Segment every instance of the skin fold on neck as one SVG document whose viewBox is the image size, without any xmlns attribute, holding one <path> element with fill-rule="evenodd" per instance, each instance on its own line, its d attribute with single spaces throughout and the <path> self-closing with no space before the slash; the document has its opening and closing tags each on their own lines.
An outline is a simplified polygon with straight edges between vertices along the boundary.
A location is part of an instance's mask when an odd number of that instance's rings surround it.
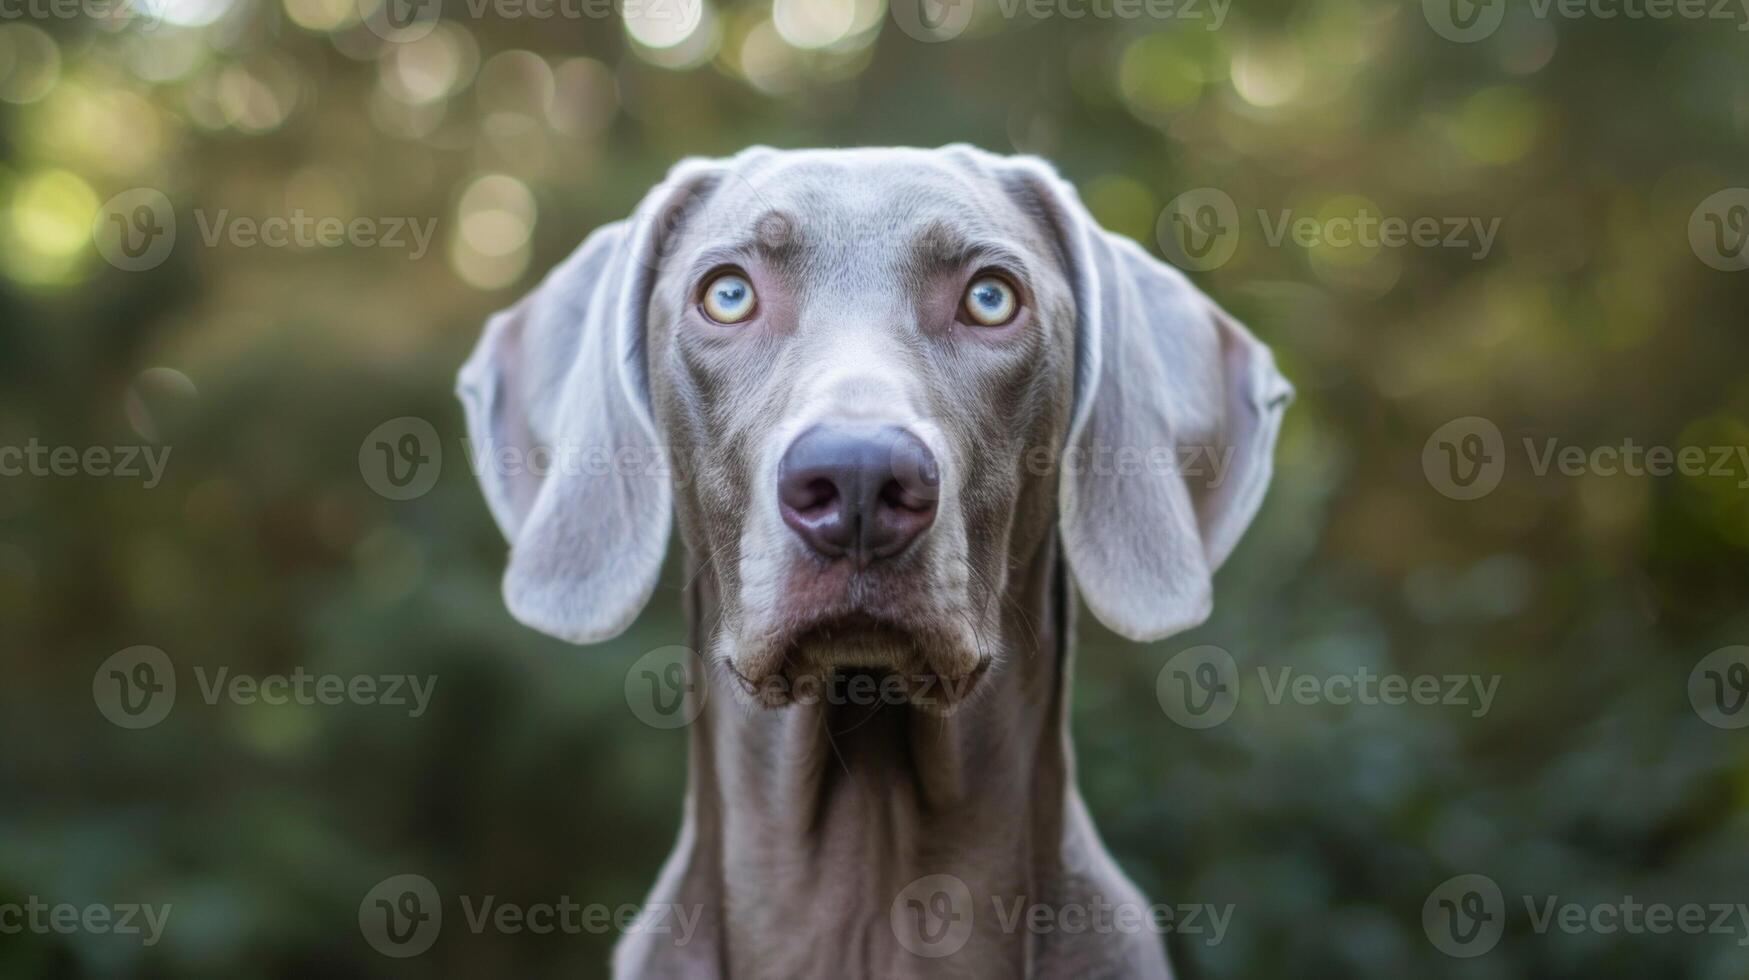
<svg viewBox="0 0 1749 980">
<path fill-rule="evenodd" d="M 998 658 L 967 702 L 946 717 L 879 697 L 827 697 L 770 710 L 740 702 L 719 670 L 692 733 L 688 813 L 691 875 L 713 877 L 720 907 L 703 912 L 714 924 L 729 976 L 910 975 L 928 962 L 901 947 L 888 923 L 890 906 L 905 885 L 927 875 L 950 874 L 965 882 L 973 894 L 1040 900 L 1060 868 L 1072 764 L 1065 728 L 1066 588 L 1054 541 L 1048 539 L 1034 559 L 1009 579 L 998 636 L 983 637 Z M 993 915 L 983 914 L 965 952 L 997 975 L 1020 976 L 1035 954 L 1026 932 L 997 930 Z M 705 568 L 688 596 L 695 649 L 706 649 L 703 624 L 717 622 L 715 583 Z M 854 681 L 840 677 L 834 689 L 849 692 Z M 864 695 L 875 689 L 875 678 L 865 677 Z"/>
</svg>

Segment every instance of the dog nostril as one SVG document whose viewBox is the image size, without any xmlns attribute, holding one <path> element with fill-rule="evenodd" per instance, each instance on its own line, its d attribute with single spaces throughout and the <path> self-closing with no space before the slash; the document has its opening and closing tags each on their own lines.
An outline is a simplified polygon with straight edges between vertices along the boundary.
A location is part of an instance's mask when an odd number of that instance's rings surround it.
<svg viewBox="0 0 1749 980">
<path fill-rule="evenodd" d="M 909 511 L 919 512 L 933 510 L 934 502 L 933 498 L 910 491 L 902 481 L 894 480 L 886 484 L 880 495 L 881 502 L 889 506 Z"/>
<path fill-rule="evenodd" d="M 836 503 L 839 495 L 836 487 L 829 479 L 817 478 L 802 485 L 792 499 L 792 506 L 798 511 L 805 513 L 815 513 L 825 510 Z"/>
</svg>

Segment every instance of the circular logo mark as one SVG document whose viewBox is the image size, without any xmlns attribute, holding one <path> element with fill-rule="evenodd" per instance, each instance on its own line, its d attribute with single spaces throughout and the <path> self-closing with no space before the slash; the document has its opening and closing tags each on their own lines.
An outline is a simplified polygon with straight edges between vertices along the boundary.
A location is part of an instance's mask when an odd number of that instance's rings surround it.
<svg viewBox="0 0 1749 980">
<path fill-rule="evenodd" d="M 1467 958 L 1483 955 L 1497 944 L 1504 931 L 1505 905 L 1501 890 L 1491 878 L 1478 874 L 1464 874 L 1448 879 L 1432 891 L 1424 903 L 1422 917 L 1424 931 L 1431 943 L 1442 952 L 1452 957 Z"/>
<path fill-rule="evenodd" d="M 1189 729 L 1207 729 L 1222 724 L 1233 714 L 1239 698 L 1238 670 L 1233 657 L 1219 646 L 1206 645 L 1184 649 L 1165 664 L 1156 678 L 1156 696 L 1164 712 L 1175 722 Z"/>
<path fill-rule="evenodd" d="M 944 42 L 958 37 L 968 27 L 974 11 L 974 0 L 892 0 L 891 12 L 895 22 L 904 33 L 916 40 L 926 43 Z"/>
<path fill-rule="evenodd" d="M 1690 673 L 1687 686 L 1690 702 L 1698 716 L 1708 724 L 1721 729 L 1739 729 L 1749 726 L 1749 646 L 1726 646 L 1714 651 L 1701 659 Z"/>
<path fill-rule="evenodd" d="M 637 260 L 643 268 L 654 271 L 659 269 L 681 246 L 685 239 L 681 233 L 702 211 L 710 199 L 709 195 L 691 187 L 676 192 L 679 196 L 670 198 L 660 205 L 640 209 L 633 217 L 632 238 L 648 244 L 637 252 Z M 761 220 L 755 232 L 762 242 L 782 243 L 774 241 L 778 236 L 795 234 L 793 228 L 784 219 Z M 758 189 L 740 175 L 732 175 L 743 193 L 755 200 L 760 200 Z M 645 7 L 653 7 L 657 0 L 650 0 Z"/>
<path fill-rule="evenodd" d="M 899 943 L 913 954 L 927 958 L 939 958 L 955 954 L 967 944 L 973 930 L 974 910 L 970 889 L 960 878 L 947 874 L 934 874 L 915 879 L 899 892 L 890 909 L 890 924 Z"/>
<path fill-rule="evenodd" d="M 92 227 L 93 240 L 99 254 L 113 266 L 124 271 L 146 271 L 163 263 L 173 248 L 176 236 L 176 217 L 169 198 L 156 188 L 138 187 L 119 193 L 105 202 L 94 217 Z"/>
<path fill-rule="evenodd" d="M 1701 202 L 1691 214 L 1688 227 L 1690 245 L 1697 257 L 1708 266 L 1721 271 L 1741 271 L 1749 268 L 1749 188 L 1727 188 L 1711 195 Z"/>
<path fill-rule="evenodd" d="M 1235 201 L 1225 192 L 1213 187 L 1203 187 L 1184 192 L 1169 202 L 1157 220 L 1156 235 L 1164 256 L 1176 266 L 1191 271 L 1204 271 L 1218 268 L 1230 260 L 1237 248 L 1239 237 L 1239 217 Z"/>
<path fill-rule="evenodd" d="M 1435 430 L 1424 445 L 1422 459 L 1424 474 L 1432 487 L 1447 498 L 1467 501 L 1481 498 L 1492 492 L 1500 482 L 1505 468 L 1505 453 L 1503 436 L 1497 426 L 1486 418 L 1472 416 L 1452 420 Z"/>
<path fill-rule="evenodd" d="M 129 729 L 149 728 L 163 721 L 174 705 L 176 694 L 176 679 L 173 665 L 165 652 L 155 647 L 140 645 L 124 649 L 110 656 L 99 665 L 93 676 L 92 691 L 95 704 L 104 717 L 117 726 Z"/>
<path fill-rule="evenodd" d="M 405 43 L 419 40 L 430 34 L 435 28 L 441 13 L 442 0 L 358 0 L 359 15 L 366 28 L 380 38 L 391 43 Z"/>
<path fill-rule="evenodd" d="M 409 873 L 392 876 L 381 881 L 368 891 L 359 905 L 358 920 L 361 931 L 367 943 L 378 952 L 391 958 L 407 958 L 421 955 L 435 943 L 441 929 L 442 915 L 441 901 L 434 884 L 422 875 Z"/>
<path fill-rule="evenodd" d="M 664 730 L 680 728 L 692 723 L 703 710 L 708 690 L 703 659 L 689 647 L 676 645 L 656 648 L 640 656 L 627 671 L 624 682 L 624 693 L 629 708 L 638 719 L 651 727 Z"/>
<path fill-rule="evenodd" d="M 1470 43 L 1482 40 L 1494 34 L 1503 21 L 1505 13 L 1505 0 L 1422 0 L 1423 13 L 1428 23 L 1440 37 L 1459 43 Z"/>
<path fill-rule="evenodd" d="M 953 450 L 949 432 L 932 417 L 918 417 L 899 429 L 883 430 L 882 438 L 888 438 L 888 472 L 903 493 L 906 504 L 926 506 L 941 499 L 944 462 L 952 463 Z"/>
<path fill-rule="evenodd" d="M 385 421 L 366 436 L 359 449 L 358 461 L 361 474 L 369 487 L 384 498 L 400 501 L 421 497 L 434 486 L 441 469 L 441 445 L 434 427 L 422 418 L 407 416 Z"/>
</svg>

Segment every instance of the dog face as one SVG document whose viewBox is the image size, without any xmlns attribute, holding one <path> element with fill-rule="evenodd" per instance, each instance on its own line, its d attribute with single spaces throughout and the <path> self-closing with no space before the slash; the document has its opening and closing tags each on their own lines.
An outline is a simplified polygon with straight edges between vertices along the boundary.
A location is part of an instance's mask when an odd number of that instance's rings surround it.
<svg viewBox="0 0 1749 980">
<path fill-rule="evenodd" d="M 799 674 L 844 667 L 881 667 L 936 691 L 963 692 L 990 660 L 1007 569 L 1032 555 L 1052 526 L 1053 470 L 1025 462 L 1056 458 L 1068 428 L 1074 359 L 1074 302 L 1048 227 L 1026 211 L 1026 188 L 1010 187 L 950 154 L 890 153 L 767 154 L 689 191 L 675 215 L 648 306 L 649 372 L 657 426 L 687 476 L 676 500 L 680 531 L 695 554 L 710 556 L 720 584 L 722 616 L 712 653 L 762 699 L 781 704 Z"/>
<path fill-rule="evenodd" d="M 528 298 L 493 319 L 459 383 L 488 501 L 513 546 L 504 592 L 513 614 L 540 629 L 581 643 L 607 638 L 626 627 L 654 588 L 673 514 L 689 549 L 714 569 L 722 612 L 710 652 L 758 696 L 777 703 L 797 674 L 848 666 L 880 667 L 964 693 L 998 653 L 996 615 L 1010 572 L 1058 529 L 1075 579 L 1096 615 L 1122 635 L 1153 640 L 1207 616 L 1212 575 L 1260 504 L 1280 415 L 1292 392 L 1261 345 L 1171 269 L 1093 225 L 1072 192 L 1043 164 L 956 147 L 939 150 L 749 151 L 727 161 L 687 161 L 649 196 L 632 220 L 598 230 Z"/>
</svg>

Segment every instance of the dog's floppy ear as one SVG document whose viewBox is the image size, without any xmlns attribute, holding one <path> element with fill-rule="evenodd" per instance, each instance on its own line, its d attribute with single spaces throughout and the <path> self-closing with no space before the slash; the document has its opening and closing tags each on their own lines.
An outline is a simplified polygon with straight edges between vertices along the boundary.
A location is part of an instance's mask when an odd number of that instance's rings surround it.
<svg viewBox="0 0 1749 980">
<path fill-rule="evenodd" d="M 628 627 L 654 591 L 670 533 L 672 489 L 669 462 L 651 416 L 643 341 L 651 288 L 669 231 L 709 182 L 716 168 L 702 161 L 686 161 L 646 197 L 632 218 L 597 229 L 529 295 L 489 319 L 483 336 L 458 375 L 458 394 L 465 406 L 471 457 L 492 513 L 512 547 L 502 589 L 508 608 L 519 621 L 551 635 L 579 644 L 610 639 Z"/>
<path fill-rule="evenodd" d="M 1224 562 L 1257 511 L 1269 482 L 1277 433 L 1293 387 L 1279 374 L 1270 351 L 1175 269 L 1153 258 L 1130 240 L 1099 229 L 1072 190 L 1043 164 L 1020 162 L 1058 232 L 1078 305 L 1075 406 L 1059 489 L 1062 535 L 1069 564 L 1091 610 L 1111 630 L 1136 641 L 1157 640 L 1205 621 L 1212 607 L 1212 574 Z"/>
</svg>

